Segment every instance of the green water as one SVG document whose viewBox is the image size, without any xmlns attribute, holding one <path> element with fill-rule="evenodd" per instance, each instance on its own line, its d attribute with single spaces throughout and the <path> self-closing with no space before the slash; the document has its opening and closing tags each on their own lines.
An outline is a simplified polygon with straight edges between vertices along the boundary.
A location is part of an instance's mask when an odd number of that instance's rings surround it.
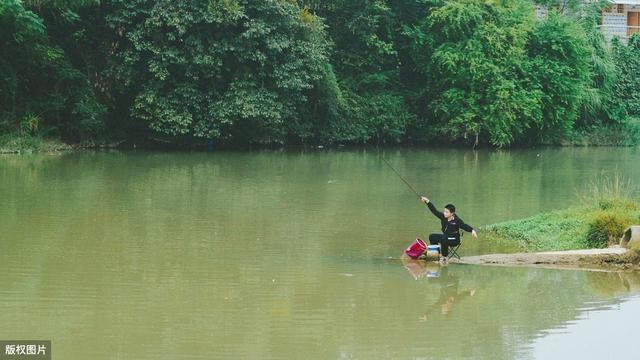
<svg viewBox="0 0 640 360">
<path fill-rule="evenodd" d="M 31 339 L 52 340 L 54 359 L 345 359 L 438 358 L 501 359 L 598 358 L 633 358 L 640 350 L 640 344 L 619 335 L 639 333 L 640 325 L 628 319 L 640 317 L 640 275 L 526 268 L 450 265 L 446 268 L 398 259 L 412 239 L 438 230 L 438 222 L 378 157 L 382 154 L 439 207 L 453 201 L 463 219 L 474 227 L 578 204 L 576 193 L 598 174 L 618 172 L 631 179 L 640 179 L 640 150 L 629 148 L 571 148 L 507 151 L 479 151 L 431 149 L 306 150 L 196 153 L 186 152 L 92 152 L 57 155 L 0 156 L 0 340 Z M 485 243 L 481 238 L 463 237 L 462 255 L 514 250 L 510 245 Z"/>
</svg>

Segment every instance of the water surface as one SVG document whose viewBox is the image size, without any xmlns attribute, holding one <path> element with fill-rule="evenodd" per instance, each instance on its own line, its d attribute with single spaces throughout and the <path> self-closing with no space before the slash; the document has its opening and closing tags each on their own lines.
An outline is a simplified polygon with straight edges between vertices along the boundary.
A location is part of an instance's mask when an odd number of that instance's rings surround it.
<svg viewBox="0 0 640 360">
<path fill-rule="evenodd" d="M 613 346 L 598 354 L 604 344 L 614 343 L 621 333 L 637 334 L 640 324 L 624 320 L 638 316 L 640 281 L 639 275 L 542 269 L 451 265 L 445 268 L 397 259 L 413 238 L 438 230 L 439 223 L 378 157 L 383 154 L 420 192 L 427 194 L 438 207 L 452 201 L 465 221 L 475 227 L 578 204 L 576 193 L 598 174 L 616 172 L 633 179 L 640 179 L 640 151 L 632 148 L 556 148 L 535 150 L 479 151 L 436 149 L 303 150 L 238 152 L 87 152 L 58 155 L 0 156 L 0 339 L 52 339 L 55 359 L 149 359 L 274 358 L 343 359 L 431 358 L 546 359 L 578 346 L 586 358 L 600 354 L 628 358 L 638 351 L 632 346 Z M 516 250 L 508 244 L 494 244 L 464 236 L 463 255 Z"/>
</svg>

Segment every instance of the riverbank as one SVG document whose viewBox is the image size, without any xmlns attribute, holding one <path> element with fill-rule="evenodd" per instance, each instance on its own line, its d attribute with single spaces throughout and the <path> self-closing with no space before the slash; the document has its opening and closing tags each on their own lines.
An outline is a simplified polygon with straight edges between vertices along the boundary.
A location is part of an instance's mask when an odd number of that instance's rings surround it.
<svg viewBox="0 0 640 360">
<path fill-rule="evenodd" d="M 66 152 L 76 150 L 107 148 L 119 148 L 170 149 L 182 150 L 197 149 L 236 150 L 241 149 L 245 150 L 304 147 L 317 148 L 359 148 L 378 147 L 382 144 L 368 143 L 343 143 L 339 142 L 328 144 L 315 143 L 311 144 L 296 143 L 292 144 L 223 144 L 215 141 L 210 144 L 204 138 L 198 143 L 192 143 L 180 141 L 173 142 L 167 139 L 153 138 L 146 138 L 123 140 L 112 142 L 97 142 L 92 140 L 74 143 L 69 143 L 56 138 L 11 134 L 0 135 L 0 154 L 45 153 Z M 509 149 L 521 149 L 549 147 L 632 147 L 640 145 L 640 125 L 637 130 L 632 132 L 620 129 L 603 128 L 577 134 L 562 140 L 535 144 L 510 146 Z M 443 143 L 439 142 L 405 142 L 394 144 L 386 144 L 382 146 L 417 147 L 472 148 L 469 144 L 458 142 Z M 480 148 L 494 148 L 484 143 Z"/>
<path fill-rule="evenodd" d="M 618 243 L 624 229 L 633 224 L 640 224 L 640 208 L 631 196 L 632 188 L 623 184 L 621 179 L 609 179 L 588 189 L 590 198 L 583 199 L 590 204 L 541 214 L 527 218 L 488 225 L 483 228 L 483 237 L 489 241 L 494 241 L 515 243 L 521 252 L 510 254 L 495 254 L 465 257 L 460 260 L 461 263 L 476 264 L 511 265 L 542 265 L 580 267 L 616 268 L 640 270 L 640 246 L 635 246 L 629 249 L 619 248 Z M 619 194 L 606 200 L 597 200 L 599 193 L 606 192 L 610 193 L 615 191 L 625 192 L 626 196 Z"/>
<path fill-rule="evenodd" d="M 20 136 L 8 134 L 0 136 L 0 154 L 20 154 L 43 153 L 60 153 L 78 150 L 112 148 L 117 148 L 122 142 L 102 143 L 91 141 L 69 144 L 59 139 L 51 138 L 46 138 L 38 136 Z"/>
<path fill-rule="evenodd" d="M 564 146 L 636 146 L 640 144 L 640 121 L 637 119 L 631 119 L 628 123 L 622 124 L 596 127 L 589 129 L 576 131 L 575 133 L 560 141 L 559 145 Z"/>
<path fill-rule="evenodd" d="M 45 139 L 41 137 L 29 136 L 19 136 L 10 134 L 6 134 L 0 137 L 0 154 L 10 154 L 33 153 L 43 153 L 60 152 L 72 150 L 72 146 L 59 140 Z"/>
<path fill-rule="evenodd" d="M 619 247 L 609 247 L 611 248 L 597 249 L 571 250 L 562 251 L 527 253 L 501 254 L 493 254 L 463 257 L 458 260 L 455 259 L 451 262 L 464 264 L 483 265 L 510 266 L 529 266 L 561 268 L 600 270 L 627 270 L 640 271 L 640 251 L 636 250 L 631 250 Z"/>
</svg>

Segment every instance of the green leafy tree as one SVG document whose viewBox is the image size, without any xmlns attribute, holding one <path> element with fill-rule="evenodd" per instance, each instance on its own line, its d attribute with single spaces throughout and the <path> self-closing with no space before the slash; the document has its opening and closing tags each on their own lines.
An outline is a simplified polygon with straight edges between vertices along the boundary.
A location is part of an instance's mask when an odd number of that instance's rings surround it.
<svg viewBox="0 0 640 360">
<path fill-rule="evenodd" d="M 579 20 L 584 30 L 589 47 L 590 57 L 589 63 L 591 76 L 591 84 L 586 87 L 582 97 L 580 114 L 575 125 L 577 130 L 600 127 L 617 122 L 621 115 L 613 104 L 613 86 L 616 81 L 617 76 L 614 62 L 612 57 L 611 48 L 604 38 L 602 31 L 597 26 L 601 19 L 603 10 L 611 4 L 606 0 L 601 0 L 585 6 L 582 16 Z"/>
<path fill-rule="evenodd" d="M 548 19 L 538 23 L 531 34 L 527 47 L 530 63 L 529 76 L 534 79 L 538 87 L 542 92 L 541 101 L 542 118 L 534 126 L 533 138 L 546 141 L 561 139 L 571 134 L 585 90 L 591 84 L 590 49 L 585 34 L 581 26 L 576 22 L 555 12 L 551 12 Z"/>
<path fill-rule="evenodd" d="M 56 136 L 73 141 L 82 140 L 95 137 L 102 131 L 105 108 L 97 101 L 83 73 L 73 66 L 65 52 L 51 40 L 42 17 L 25 7 L 22 2 L 14 0 L 5 0 L 0 3 L 0 85 L 0 132 L 9 133 L 17 132 L 24 134 L 27 128 L 30 135 L 41 134 Z"/>
<path fill-rule="evenodd" d="M 77 141 L 107 137 L 135 139 L 151 137 L 192 144 L 208 137 L 232 144 L 271 143 L 383 143 L 422 142 L 490 144 L 494 146 L 546 143 L 611 128 L 610 138 L 629 131 L 640 116 L 640 95 L 635 90 L 638 71 L 638 39 L 632 36 L 628 45 L 615 41 L 610 47 L 596 27 L 606 0 L 583 6 L 576 0 L 538 0 L 550 13 L 543 21 L 535 19 L 532 2 L 525 0 L 337 0 L 328 2 L 315 0 L 104 0 L 7 0 L 0 2 L 0 134 L 47 135 Z"/>
<path fill-rule="evenodd" d="M 619 114 L 618 118 L 620 123 L 626 121 L 628 117 L 633 118 L 640 118 L 640 89 L 638 86 L 638 74 L 640 74 L 640 35 L 633 34 L 626 45 L 616 39 L 612 45 L 612 52 L 617 74 L 617 80 L 613 86 L 613 96 L 615 100 L 615 105 Z"/>
<path fill-rule="evenodd" d="M 496 146 L 554 140 L 569 135 L 576 119 L 582 95 L 590 80 L 589 49 L 583 30 L 574 19 L 563 17 L 553 10 L 545 21 L 536 21 L 530 2 L 518 0 L 489 1 L 485 0 L 456 0 L 437 3 L 424 22 L 409 31 L 414 40 L 414 58 L 425 78 L 424 101 L 431 114 L 427 128 L 450 141 L 480 142 L 484 140 Z"/>
<path fill-rule="evenodd" d="M 404 28 L 422 20 L 426 13 L 427 5 L 422 1 L 356 0 L 341 0 L 329 2 L 306 0 L 301 4 L 325 19 L 328 26 L 327 31 L 334 44 L 331 61 L 337 72 L 337 84 L 342 95 L 342 101 L 338 102 L 338 116 L 327 122 L 323 141 L 353 142 L 397 143 L 407 139 L 407 132 L 417 120 L 416 110 L 413 104 L 415 89 L 422 85 L 410 55 L 411 39 L 403 32 Z"/>
<path fill-rule="evenodd" d="M 215 138 L 227 142 L 283 142 L 288 138 L 309 138 L 313 124 L 301 123 L 301 119 L 310 119 L 305 114 L 310 106 L 309 101 L 312 92 L 323 84 L 331 85 L 331 68 L 327 66 L 327 42 L 321 20 L 291 1 L 268 0 L 264 1 L 217 0 L 182 1 L 113 0 L 114 10 L 108 17 L 108 25 L 122 36 L 118 43 L 117 60 L 113 67 L 114 75 L 132 97 L 131 116 L 145 122 L 152 129 L 161 134 L 194 138 Z"/>
<path fill-rule="evenodd" d="M 410 32 L 415 41 L 414 50 L 415 61 L 426 78 L 425 102 L 431 113 L 430 129 L 437 134 L 452 140 L 481 141 L 483 136 L 487 136 L 490 143 L 500 147 L 518 141 L 523 132 L 533 124 L 541 121 L 542 113 L 539 105 L 542 93 L 533 79 L 528 78 L 529 68 L 526 50 L 528 36 L 534 24 L 533 12 L 530 4 L 520 1 L 503 1 L 499 3 L 481 0 L 459 0 L 435 3 L 435 8 L 421 25 Z"/>
</svg>

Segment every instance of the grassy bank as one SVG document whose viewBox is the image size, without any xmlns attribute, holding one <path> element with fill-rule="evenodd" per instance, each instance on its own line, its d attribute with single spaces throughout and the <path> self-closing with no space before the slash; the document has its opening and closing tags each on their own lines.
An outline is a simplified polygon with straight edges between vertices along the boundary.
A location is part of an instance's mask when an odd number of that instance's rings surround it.
<svg viewBox="0 0 640 360">
<path fill-rule="evenodd" d="M 22 153 L 45 152 L 53 152 L 70 150 L 74 147 L 59 140 L 52 139 L 48 139 L 38 136 L 30 136 L 28 135 L 22 136 L 15 134 L 5 134 L 0 137 L 0 153 Z"/>
<path fill-rule="evenodd" d="M 507 241 L 516 242 L 518 247 L 525 251 L 548 251 L 577 249 L 600 248 L 616 243 L 621 236 L 624 229 L 631 224 L 640 224 L 640 208 L 632 201 L 613 200 L 599 202 L 591 206 L 576 207 L 544 213 L 527 218 L 494 224 L 485 227 L 485 236 L 496 241 Z"/>
<path fill-rule="evenodd" d="M 517 247 L 526 252 L 601 248 L 617 244 L 625 228 L 633 224 L 640 224 L 640 209 L 635 187 L 630 180 L 626 180 L 617 175 L 610 177 L 602 176 L 592 182 L 580 192 L 580 205 L 566 209 L 553 211 L 526 218 L 489 225 L 484 227 L 485 237 L 491 241 L 497 241 L 515 243 Z"/>
<path fill-rule="evenodd" d="M 577 131 L 571 136 L 560 143 L 564 146 L 636 146 L 640 144 L 640 119 L 631 119 L 626 123 L 615 125 L 592 127 L 594 128 Z"/>
<path fill-rule="evenodd" d="M 631 199 L 617 199 L 601 200 L 589 205 L 580 206 L 544 213 L 527 218 L 494 224 L 484 227 L 483 237 L 488 241 L 494 241 L 515 244 L 521 251 L 541 255 L 528 260 L 533 264 L 550 264 L 564 266 L 570 265 L 593 268 L 640 270 L 640 246 L 635 246 L 623 254 L 605 254 L 585 256 L 546 256 L 538 252 L 602 248 L 618 244 L 623 232 L 629 225 L 640 224 L 640 207 Z M 526 263 L 526 255 L 524 260 L 520 259 L 514 263 L 520 264 Z M 513 263 L 513 259 L 502 259 L 506 263 Z M 498 260 L 484 259 L 492 263 L 501 262 Z"/>
<path fill-rule="evenodd" d="M 99 143 L 92 141 L 70 144 L 59 139 L 43 137 L 38 135 L 29 135 L 5 134 L 0 136 L 0 154 L 47 153 L 69 151 L 83 149 L 114 148 L 118 146 L 121 142 L 105 143 Z"/>
</svg>

